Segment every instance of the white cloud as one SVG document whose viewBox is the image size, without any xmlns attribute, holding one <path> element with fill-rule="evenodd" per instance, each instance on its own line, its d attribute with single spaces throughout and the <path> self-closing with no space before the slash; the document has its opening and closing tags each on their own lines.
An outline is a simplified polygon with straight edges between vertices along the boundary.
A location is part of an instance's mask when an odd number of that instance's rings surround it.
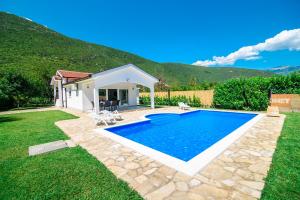
<svg viewBox="0 0 300 200">
<path fill-rule="evenodd" d="M 230 65 L 234 64 L 238 60 L 254 60 L 262 58 L 259 54 L 264 51 L 290 50 L 291 51 L 300 51 L 300 29 L 294 29 L 292 30 L 285 30 L 271 38 L 267 39 L 263 42 L 255 45 L 242 47 L 238 50 L 229 54 L 226 56 L 213 56 L 212 60 L 199 60 L 192 64 L 194 65 L 203 66 L 226 65 Z"/>
</svg>

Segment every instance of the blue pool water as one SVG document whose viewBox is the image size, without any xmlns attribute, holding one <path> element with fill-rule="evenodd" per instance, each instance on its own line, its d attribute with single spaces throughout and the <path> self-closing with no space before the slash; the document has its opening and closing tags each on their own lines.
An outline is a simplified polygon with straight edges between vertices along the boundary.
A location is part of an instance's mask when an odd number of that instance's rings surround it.
<svg viewBox="0 0 300 200">
<path fill-rule="evenodd" d="M 106 130 L 136 142 L 184 161 L 188 161 L 236 129 L 256 116 L 256 114 L 251 114 L 228 112 L 221 112 L 200 110 L 181 114 L 154 114 L 146 116 L 146 117 L 151 120 L 122 126 L 107 128 Z"/>
</svg>

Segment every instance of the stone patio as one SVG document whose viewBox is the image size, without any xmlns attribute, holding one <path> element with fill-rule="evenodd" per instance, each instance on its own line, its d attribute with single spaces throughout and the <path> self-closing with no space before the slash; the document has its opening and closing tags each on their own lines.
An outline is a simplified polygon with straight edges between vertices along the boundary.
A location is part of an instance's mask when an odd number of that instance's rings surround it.
<svg viewBox="0 0 300 200">
<path fill-rule="evenodd" d="M 63 111 L 71 113 L 80 117 L 76 119 L 60 121 L 56 123 L 74 142 L 82 147 L 104 164 L 118 177 L 129 183 L 129 185 L 137 191 L 146 199 L 153 199 L 157 200 L 162 199 L 194 199 L 198 200 L 205 199 L 259 199 L 264 185 L 264 179 L 270 166 L 277 139 L 280 134 L 284 119 L 284 115 L 277 118 L 264 117 L 251 128 L 237 141 L 202 170 L 193 176 L 189 176 L 175 170 L 117 143 L 109 138 L 102 136 L 94 131 L 96 127 L 93 121 L 87 114 L 67 109 L 62 109 Z M 126 123 L 135 121 L 145 114 L 165 112 L 173 112 L 175 113 L 184 112 L 174 107 L 152 109 L 121 113 L 125 120 L 117 123 Z"/>
</svg>

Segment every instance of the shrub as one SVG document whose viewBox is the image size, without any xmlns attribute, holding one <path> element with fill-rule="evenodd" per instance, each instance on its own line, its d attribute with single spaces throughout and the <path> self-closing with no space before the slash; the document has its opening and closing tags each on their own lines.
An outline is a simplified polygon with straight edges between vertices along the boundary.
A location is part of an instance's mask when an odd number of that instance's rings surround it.
<svg viewBox="0 0 300 200">
<path fill-rule="evenodd" d="M 34 98 L 30 98 L 27 103 L 22 106 L 26 107 L 37 107 L 48 106 L 53 105 L 53 99 L 45 97 L 32 97 Z"/>
<path fill-rule="evenodd" d="M 191 98 L 192 97 L 180 96 L 173 96 L 169 98 L 167 97 L 155 97 L 155 104 L 158 105 L 164 105 L 177 106 L 178 104 L 178 102 L 184 102 L 193 107 L 199 107 L 202 105 L 200 99 L 200 98 L 194 96 Z M 140 103 L 145 105 L 149 105 L 151 103 L 150 98 L 149 96 L 144 96 L 140 97 Z"/>
<path fill-rule="evenodd" d="M 215 88 L 214 93 L 214 98 L 213 103 L 214 107 L 221 108 L 229 109 L 248 110 L 257 110 L 259 111 L 264 110 L 268 107 L 269 101 L 269 92 L 276 93 L 293 93 L 300 94 L 300 73 L 294 73 L 287 76 L 275 76 L 270 78 L 256 77 L 246 79 L 242 78 L 229 80 L 223 83 L 218 84 Z"/>
<path fill-rule="evenodd" d="M 273 93 L 278 94 L 300 94 L 300 72 L 296 73 L 293 73 L 287 76 L 277 76 L 270 78 L 270 88 L 271 88 Z"/>
</svg>

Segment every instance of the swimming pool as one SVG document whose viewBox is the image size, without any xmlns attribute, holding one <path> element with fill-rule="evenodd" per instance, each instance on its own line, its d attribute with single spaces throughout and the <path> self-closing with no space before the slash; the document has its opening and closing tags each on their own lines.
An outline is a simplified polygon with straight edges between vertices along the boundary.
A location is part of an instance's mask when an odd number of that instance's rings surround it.
<svg viewBox="0 0 300 200">
<path fill-rule="evenodd" d="M 197 163 L 202 167 L 215 157 L 240 136 L 244 132 L 240 129 L 237 133 L 232 135 L 237 129 L 246 128 L 252 124 L 254 119 L 258 117 L 258 114 L 248 113 L 228 112 L 204 110 L 197 110 L 180 114 L 168 113 L 154 114 L 146 115 L 144 121 L 124 125 L 107 128 L 105 129 L 112 138 L 136 150 L 162 162 L 178 170 L 191 174 L 190 167 L 194 173 L 199 167 L 195 166 L 188 166 L 189 163 Z M 185 167 L 175 167 L 173 165 L 180 165 Z M 216 145 L 215 150 L 210 148 Z M 227 137 L 231 135 L 231 139 Z M 249 125 L 245 127 L 246 123 Z"/>
</svg>

